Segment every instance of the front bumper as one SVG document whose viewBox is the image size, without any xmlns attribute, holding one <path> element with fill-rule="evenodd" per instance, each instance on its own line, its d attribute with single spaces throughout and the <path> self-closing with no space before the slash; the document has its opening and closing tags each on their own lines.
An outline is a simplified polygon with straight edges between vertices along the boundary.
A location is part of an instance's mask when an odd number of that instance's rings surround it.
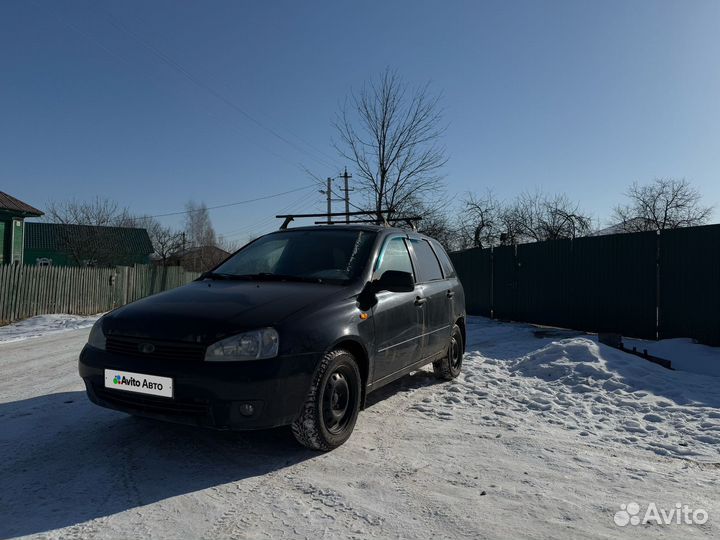
<svg viewBox="0 0 720 540">
<path fill-rule="evenodd" d="M 86 346 L 80 354 L 79 372 L 85 383 L 89 399 L 96 404 L 109 408 L 156 419 L 220 429 L 242 430 L 268 428 L 290 424 L 300 412 L 310 387 L 314 370 L 322 355 L 318 353 L 243 362 L 203 362 L 152 360 L 116 354 Z M 104 369 L 112 369 L 174 378 L 174 395 L 172 399 L 104 388 Z M 252 404 L 254 411 L 250 416 L 240 413 L 242 404 Z"/>
</svg>

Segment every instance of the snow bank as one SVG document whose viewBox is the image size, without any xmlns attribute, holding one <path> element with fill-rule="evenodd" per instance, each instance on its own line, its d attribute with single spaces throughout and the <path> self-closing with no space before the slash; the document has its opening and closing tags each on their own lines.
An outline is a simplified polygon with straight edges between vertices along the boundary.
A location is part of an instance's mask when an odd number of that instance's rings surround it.
<svg viewBox="0 0 720 540">
<path fill-rule="evenodd" d="M 63 314 L 50 314 L 33 317 L 13 324 L 0 327 L 0 343 L 15 342 L 47 335 L 55 333 L 91 327 L 101 314 L 89 316 L 82 316 Z"/>
<path fill-rule="evenodd" d="M 637 357 L 597 343 L 586 337 L 569 337 L 557 340 L 536 338 L 532 327 L 525 325 L 510 325 L 472 317 L 469 344 L 462 375 L 446 391 L 425 399 L 413 408 L 425 414 L 447 419 L 480 408 L 487 410 L 489 405 L 493 416 L 486 414 L 484 420 L 495 418 L 498 424 L 511 429 L 521 423 L 540 421 L 534 427 L 540 431 L 549 423 L 573 431 L 590 441 L 626 444 L 647 449 L 659 455 L 717 461 L 720 451 L 720 378 L 666 369 Z"/>
<path fill-rule="evenodd" d="M 680 338 L 652 341 L 623 338 L 624 344 L 627 348 L 635 347 L 640 351 L 647 349 L 648 353 L 671 361 L 673 369 L 711 375 L 720 377 L 720 347 L 713 347 L 696 343 L 690 338 Z"/>
</svg>

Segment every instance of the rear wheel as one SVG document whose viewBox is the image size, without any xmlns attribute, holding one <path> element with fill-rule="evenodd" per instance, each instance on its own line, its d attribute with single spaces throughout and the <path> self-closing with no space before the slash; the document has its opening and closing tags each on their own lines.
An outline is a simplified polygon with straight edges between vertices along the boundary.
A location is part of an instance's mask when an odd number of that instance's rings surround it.
<svg viewBox="0 0 720 540">
<path fill-rule="evenodd" d="M 345 442 L 350 436 L 354 428 L 360 408 L 361 386 L 361 379 L 357 363 L 353 355 L 347 351 L 339 349 L 326 354 L 318 366 L 314 375 L 312 384 L 300 414 L 291 427 L 293 433 L 298 442 L 311 449 L 326 451 L 336 448 Z"/>
<path fill-rule="evenodd" d="M 441 359 L 433 362 L 433 369 L 435 376 L 441 379 L 448 380 L 453 379 L 459 375 L 461 370 L 464 350 L 462 332 L 458 326 L 454 324 L 448 347 L 447 355 Z"/>
</svg>

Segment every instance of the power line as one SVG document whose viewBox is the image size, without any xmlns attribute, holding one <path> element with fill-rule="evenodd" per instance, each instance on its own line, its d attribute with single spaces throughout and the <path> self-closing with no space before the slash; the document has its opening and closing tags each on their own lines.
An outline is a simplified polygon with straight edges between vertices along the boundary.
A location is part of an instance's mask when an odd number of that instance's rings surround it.
<svg viewBox="0 0 720 540">
<path fill-rule="evenodd" d="M 224 233 L 219 234 L 225 238 L 238 236 L 262 229 L 275 223 L 278 219 L 273 216 L 259 220 L 249 225 Z M 313 191 L 288 204 L 279 211 L 284 212 L 293 211 L 297 208 L 301 207 L 312 198 L 315 194 Z"/>
<path fill-rule="evenodd" d="M 123 24 L 117 17 L 103 8 L 99 8 L 106 13 L 109 18 L 112 25 L 129 36 L 152 53 L 164 63 L 177 71 L 194 84 L 212 94 L 213 96 L 277 138 L 317 162 L 329 167 L 335 167 L 323 159 L 313 155 L 301 147 L 285 137 L 274 129 L 261 122 L 238 105 L 195 76 L 174 59 L 145 40 L 137 33 Z"/>
<path fill-rule="evenodd" d="M 62 16 L 50 7 L 40 5 L 34 0 L 30 0 L 31 3 L 41 10 L 50 12 L 58 21 L 66 27 L 92 43 L 114 58 L 120 61 L 126 65 L 132 67 L 133 63 L 131 60 L 110 49 L 90 34 L 85 32 Z M 285 156 L 281 155 L 274 151 L 264 146 L 254 139 L 250 138 L 249 142 L 287 163 L 300 168 L 302 171 L 308 170 L 300 164 L 293 162 Z M 245 137 L 246 133 L 242 132 L 237 126 L 231 124 L 230 127 Z M 217 119 L 218 117 L 210 112 L 207 114 Z M 158 80 L 157 72 L 153 72 L 153 76 Z"/>
<path fill-rule="evenodd" d="M 287 134 L 292 135 L 295 139 L 320 155 L 328 159 L 334 163 L 339 157 L 331 155 L 292 130 L 288 127 L 284 125 L 284 130 Z M 197 73 L 202 72 L 207 76 L 217 82 L 228 92 L 232 93 L 233 89 L 225 82 L 218 78 L 216 73 L 210 72 L 205 66 L 197 67 Z M 137 13 L 133 13 L 130 17 L 134 20 L 133 21 L 142 25 L 143 21 L 142 19 L 138 17 Z M 264 116 L 266 120 L 273 121 L 260 110 L 254 110 L 254 114 Z M 156 32 L 152 35 L 162 38 L 164 37 Z M 108 10 L 103 10 L 108 14 Z"/>
<path fill-rule="evenodd" d="M 303 171 L 307 174 L 317 182 L 318 188 L 324 189 L 325 184 L 326 180 L 319 177 L 306 168 Z M 332 195 L 338 198 L 338 200 L 348 200 L 350 197 L 346 197 L 332 189 Z M 365 209 L 351 202 L 350 201 L 349 205 L 356 210 L 361 211 L 365 211 Z M 345 173 L 347 175 L 347 169 L 343 174 L 341 174 L 333 179 L 344 178 Z M 352 175 L 348 175 L 348 179 L 352 177 Z M 349 191 L 355 191 L 355 189 L 349 189 Z"/>
<path fill-rule="evenodd" d="M 191 73 L 187 72 L 181 65 L 165 54 L 140 38 L 137 34 L 123 25 L 119 20 L 106 10 L 102 9 L 111 20 L 109 22 L 118 29 L 132 37 L 144 47 L 150 50 L 165 63 L 182 74 L 192 82 L 209 92 L 222 101 L 242 114 L 247 118 L 308 157 L 325 166 L 335 167 L 324 160 L 312 155 L 268 126 L 265 125 L 235 104 L 205 84 L 193 78 Z M 70 22 L 50 7 L 40 5 L 34 0 L 29 1 L 39 9 L 52 13 L 57 20 L 69 29 L 91 42 L 109 55 L 127 65 L 132 66 L 132 61 L 109 48 L 90 34 L 82 30 L 77 26 Z M 256 140 L 250 138 L 250 142 L 282 160 L 307 171 L 307 169 L 296 163 L 292 163 L 284 156 L 280 155 L 257 142 Z M 323 156 L 333 159 L 330 155 L 315 146 L 288 129 L 287 131 L 307 146 Z M 246 134 L 231 125 L 239 134 Z M 217 118 L 214 114 L 208 113 L 209 115 Z"/>
<path fill-rule="evenodd" d="M 232 231 L 222 234 L 222 236 L 227 237 L 237 236 L 248 233 L 250 231 L 261 229 L 267 226 L 269 226 L 276 222 L 276 218 L 273 216 L 269 216 L 254 223 Z M 311 192 L 293 201 L 281 209 L 281 211 L 293 211 L 305 205 L 316 193 Z"/>
<path fill-rule="evenodd" d="M 282 196 L 288 194 L 315 187 L 315 185 L 307 185 L 302 187 L 275 194 L 260 197 L 252 199 L 207 207 L 203 209 L 180 211 L 142 217 L 148 217 L 155 218 L 164 217 L 187 214 L 198 211 L 201 211 L 205 209 L 210 210 L 235 206 L 265 200 Z"/>
</svg>

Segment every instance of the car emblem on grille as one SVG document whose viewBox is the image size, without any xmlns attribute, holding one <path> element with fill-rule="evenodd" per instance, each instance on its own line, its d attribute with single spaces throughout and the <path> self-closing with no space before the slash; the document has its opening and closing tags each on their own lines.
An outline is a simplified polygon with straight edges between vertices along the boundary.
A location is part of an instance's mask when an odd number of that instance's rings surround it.
<svg viewBox="0 0 720 540">
<path fill-rule="evenodd" d="M 138 345 L 138 349 L 141 353 L 148 354 L 153 353 L 155 350 L 155 346 L 151 343 L 141 343 Z"/>
</svg>

